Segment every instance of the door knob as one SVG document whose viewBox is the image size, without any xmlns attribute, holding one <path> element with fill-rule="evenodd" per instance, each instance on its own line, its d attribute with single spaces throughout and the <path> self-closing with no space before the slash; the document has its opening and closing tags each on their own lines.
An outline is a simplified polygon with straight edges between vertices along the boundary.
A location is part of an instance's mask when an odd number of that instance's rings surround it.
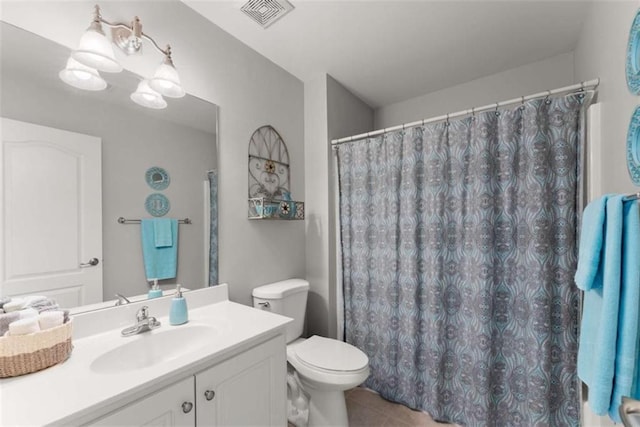
<svg viewBox="0 0 640 427">
<path fill-rule="evenodd" d="M 186 401 L 182 403 L 182 409 L 184 413 L 188 413 L 191 411 L 193 407 L 193 403 L 191 402 Z"/>
<path fill-rule="evenodd" d="M 81 262 L 80 267 L 86 267 L 95 266 L 99 264 L 99 259 L 97 258 L 92 258 L 86 263 L 82 263 Z"/>
<path fill-rule="evenodd" d="M 215 392 L 212 390 L 206 390 L 204 393 L 204 395 L 207 401 L 211 401 L 214 397 L 215 396 Z"/>
</svg>

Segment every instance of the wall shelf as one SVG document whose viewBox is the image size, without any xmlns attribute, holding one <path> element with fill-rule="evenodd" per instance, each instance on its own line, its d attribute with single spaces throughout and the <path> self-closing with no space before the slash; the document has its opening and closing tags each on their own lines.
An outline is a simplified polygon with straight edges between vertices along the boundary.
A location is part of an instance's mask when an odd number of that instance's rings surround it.
<svg viewBox="0 0 640 427">
<path fill-rule="evenodd" d="M 248 198 L 248 218 L 251 219 L 289 220 L 304 220 L 304 202 L 288 200 L 270 199 L 262 197 L 256 198 Z"/>
</svg>

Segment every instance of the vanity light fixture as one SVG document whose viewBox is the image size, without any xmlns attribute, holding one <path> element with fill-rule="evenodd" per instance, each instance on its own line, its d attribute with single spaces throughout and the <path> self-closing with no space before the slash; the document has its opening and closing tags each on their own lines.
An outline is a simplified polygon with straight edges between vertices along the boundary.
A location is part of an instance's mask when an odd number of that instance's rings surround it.
<svg viewBox="0 0 640 427">
<path fill-rule="evenodd" d="M 130 95 L 130 99 L 137 104 L 148 108 L 157 109 L 162 109 L 166 108 L 167 104 L 161 94 L 151 88 L 149 84 L 149 81 L 145 79 L 140 82 L 137 87 L 136 91 Z"/>
<path fill-rule="evenodd" d="M 180 79 L 171 57 L 171 48 L 168 44 L 165 49 L 160 48 L 153 38 L 142 32 L 142 24 L 137 16 L 130 25 L 122 23 L 111 23 L 102 18 L 100 11 L 100 7 L 96 4 L 93 20 L 87 30 L 81 37 L 78 48 L 72 52 L 71 57 L 67 62 L 66 68 L 59 73 L 60 78 L 66 83 L 78 88 L 88 90 L 101 90 L 106 88 L 106 83 L 100 76 L 99 71 L 108 72 L 119 72 L 124 69 L 115 56 L 113 45 L 121 49 L 126 55 L 141 54 L 143 45 L 142 41 L 146 40 L 152 44 L 154 48 L 164 56 L 163 61 L 156 70 L 152 78 L 141 81 L 136 90 L 131 96 L 132 100 L 140 105 L 150 108 L 158 109 L 165 108 L 167 105 L 162 96 L 177 98 L 185 96 L 185 92 L 181 84 Z M 106 35 L 103 29 L 103 25 L 110 29 L 111 41 Z"/>
<path fill-rule="evenodd" d="M 103 20 L 100 14 L 100 8 L 96 4 L 95 9 L 94 18 L 89 27 L 82 36 L 77 50 L 73 51 L 71 55 L 73 59 L 89 67 L 105 72 L 119 72 L 124 69 L 116 59 L 113 47 L 103 31 L 102 24 Z"/>
<path fill-rule="evenodd" d="M 71 57 L 70 57 L 65 68 L 59 72 L 59 77 L 66 83 L 74 87 L 85 90 L 96 91 L 104 90 L 107 86 L 107 84 L 100 75 L 97 70 L 86 66 L 80 63 Z"/>
</svg>

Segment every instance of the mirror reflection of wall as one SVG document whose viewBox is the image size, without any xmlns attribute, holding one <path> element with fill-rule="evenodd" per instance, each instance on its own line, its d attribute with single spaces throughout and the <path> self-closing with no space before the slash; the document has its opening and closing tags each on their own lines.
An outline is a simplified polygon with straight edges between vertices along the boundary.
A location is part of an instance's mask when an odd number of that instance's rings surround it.
<svg viewBox="0 0 640 427">
<path fill-rule="evenodd" d="M 170 174 L 171 185 L 161 191 L 171 201 L 171 210 L 165 217 L 192 219 L 192 224 L 179 226 L 178 277 L 161 282 L 161 286 L 176 283 L 188 288 L 198 288 L 208 285 L 205 277 L 209 256 L 205 249 L 208 202 L 205 197 L 205 183 L 208 171 L 217 168 L 216 124 L 217 106 L 191 96 L 172 100 L 166 109 L 159 111 L 146 109 L 131 102 L 129 96 L 136 88 L 139 77 L 129 72 L 103 76 L 110 84 L 105 91 L 93 92 L 83 91 L 64 84 L 57 76 L 69 55 L 68 49 L 51 41 L 2 22 L 0 27 L 2 56 L 1 81 L 2 89 L 1 116 L 21 121 L 101 137 L 102 143 L 103 298 L 110 301 L 118 293 L 129 296 L 147 293 L 148 289 L 142 258 L 140 230 L 138 225 L 118 224 L 117 217 L 137 219 L 151 216 L 145 210 L 145 198 L 156 191 L 147 182 L 145 174 L 152 167 L 160 167 Z M 166 179 L 159 172 L 150 177 L 155 184 L 161 184 Z"/>
</svg>

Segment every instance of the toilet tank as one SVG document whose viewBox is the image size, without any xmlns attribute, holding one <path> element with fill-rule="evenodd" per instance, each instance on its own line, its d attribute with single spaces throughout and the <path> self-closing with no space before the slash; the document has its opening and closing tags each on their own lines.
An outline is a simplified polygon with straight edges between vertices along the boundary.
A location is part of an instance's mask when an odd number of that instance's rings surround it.
<svg viewBox="0 0 640 427">
<path fill-rule="evenodd" d="M 292 318 L 294 321 L 287 325 L 286 338 L 288 344 L 302 335 L 306 309 L 306 304 L 309 286 L 308 281 L 301 279 L 289 279 L 283 281 L 275 282 L 254 288 L 252 293 L 254 307 Z"/>
</svg>

